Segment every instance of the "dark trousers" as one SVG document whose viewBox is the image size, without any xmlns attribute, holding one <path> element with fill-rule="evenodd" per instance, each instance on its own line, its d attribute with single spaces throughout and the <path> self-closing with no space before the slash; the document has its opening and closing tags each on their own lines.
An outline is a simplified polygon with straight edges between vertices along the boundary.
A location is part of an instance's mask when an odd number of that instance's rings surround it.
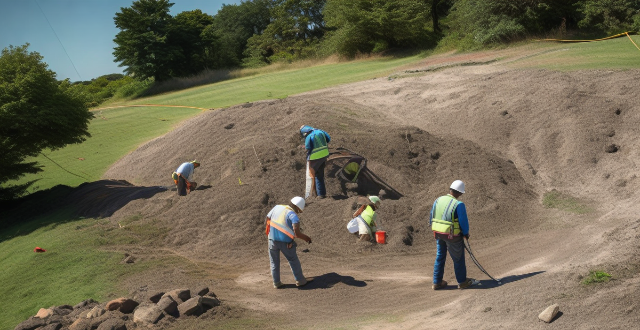
<svg viewBox="0 0 640 330">
<path fill-rule="evenodd" d="M 179 196 L 186 196 L 187 194 L 187 185 L 185 179 L 181 176 L 179 176 L 178 179 L 177 188 L 177 192 Z"/>
</svg>

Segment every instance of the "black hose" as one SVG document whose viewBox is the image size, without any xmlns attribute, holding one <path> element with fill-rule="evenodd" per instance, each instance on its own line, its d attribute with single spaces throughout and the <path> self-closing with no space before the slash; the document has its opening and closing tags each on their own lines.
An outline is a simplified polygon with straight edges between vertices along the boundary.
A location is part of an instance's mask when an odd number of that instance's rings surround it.
<svg viewBox="0 0 640 330">
<path fill-rule="evenodd" d="M 468 241 L 463 239 L 465 248 L 469 254 L 472 260 L 479 269 L 485 274 L 493 280 L 497 282 L 499 285 L 502 282 L 498 279 L 496 279 L 489 274 L 480 264 L 472 253 L 470 245 Z"/>
</svg>

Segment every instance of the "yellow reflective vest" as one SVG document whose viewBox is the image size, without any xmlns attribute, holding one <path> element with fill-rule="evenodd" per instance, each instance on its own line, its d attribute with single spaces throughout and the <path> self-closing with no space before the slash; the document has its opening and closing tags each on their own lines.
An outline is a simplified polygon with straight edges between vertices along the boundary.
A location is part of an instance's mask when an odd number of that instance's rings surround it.
<svg viewBox="0 0 640 330">
<path fill-rule="evenodd" d="M 432 226 L 432 230 L 436 233 L 449 234 L 447 235 L 453 236 L 460 235 L 460 226 L 458 220 L 455 216 L 455 211 L 459 201 L 450 195 L 438 197 L 435 203 L 435 209 L 433 212 L 433 217 L 431 220 Z"/>
</svg>

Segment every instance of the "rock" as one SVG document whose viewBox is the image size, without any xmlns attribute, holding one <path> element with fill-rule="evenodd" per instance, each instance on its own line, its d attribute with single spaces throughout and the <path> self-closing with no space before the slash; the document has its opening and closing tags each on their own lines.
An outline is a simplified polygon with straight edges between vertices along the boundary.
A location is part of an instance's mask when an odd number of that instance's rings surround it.
<svg viewBox="0 0 640 330">
<path fill-rule="evenodd" d="M 22 322 L 15 327 L 14 330 L 33 330 L 45 325 L 46 323 L 47 322 L 43 319 L 38 317 L 30 317 L 30 318 Z"/>
<path fill-rule="evenodd" d="M 201 304 L 202 297 L 198 296 L 196 296 L 178 305 L 178 309 L 180 313 L 181 317 L 183 314 L 187 316 L 197 314 L 200 310 L 201 312 L 202 302 Z"/>
<path fill-rule="evenodd" d="M 157 307 L 162 310 L 166 313 L 170 315 L 174 315 L 177 310 L 178 304 L 171 296 L 166 296 L 162 298 L 161 298 L 159 302 L 157 303 Z"/>
<path fill-rule="evenodd" d="M 47 325 L 38 329 L 39 330 L 58 330 L 62 328 L 62 324 L 60 323 L 51 323 Z"/>
<path fill-rule="evenodd" d="M 123 260 L 122 263 L 134 263 L 135 261 L 135 257 L 128 255 L 130 256 L 126 256 Z"/>
<path fill-rule="evenodd" d="M 195 295 L 202 296 L 204 296 L 210 291 L 208 287 L 204 287 L 195 291 Z"/>
<path fill-rule="evenodd" d="M 166 296 L 170 296 L 179 304 L 183 303 L 191 298 L 190 290 L 188 289 L 175 289 L 164 294 L 163 297 Z"/>
<path fill-rule="evenodd" d="M 83 301 L 82 302 L 77 304 L 78 305 L 73 306 L 73 309 L 76 309 L 86 307 L 86 306 L 91 304 L 98 303 L 92 299 L 88 299 Z"/>
<path fill-rule="evenodd" d="M 42 318 L 47 318 L 52 315 L 53 315 L 53 311 L 50 307 L 49 309 L 40 308 L 40 309 L 38 312 L 35 316 L 35 317 Z"/>
<path fill-rule="evenodd" d="M 164 315 L 162 310 L 160 310 L 157 306 L 153 305 L 149 305 L 145 306 L 141 306 L 136 309 L 134 313 L 133 320 L 136 323 L 141 324 L 139 323 L 146 324 L 154 324 L 158 322 Z"/>
<path fill-rule="evenodd" d="M 99 306 L 95 306 L 86 314 L 86 318 L 89 319 L 96 318 L 102 315 L 106 312 L 103 308 Z"/>
<path fill-rule="evenodd" d="M 112 318 L 107 320 L 100 324 L 97 328 L 97 330 L 127 330 L 125 323 L 122 319 Z"/>
<path fill-rule="evenodd" d="M 201 302 L 202 305 L 210 308 L 213 307 L 218 306 L 220 305 L 220 301 L 217 298 L 208 296 L 203 296 Z"/>
<path fill-rule="evenodd" d="M 106 309 L 110 311 L 118 310 L 119 311 L 126 314 L 131 313 L 133 312 L 135 308 L 139 305 L 139 303 L 131 299 L 126 298 L 122 297 L 124 298 L 120 298 L 113 300 L 109 301 L 106 306 Z"/>
<path fill-rule="evenodd" d="M 62 306 L 53 307 L 53 311 L 55 315 L 60 315 L 62 316 L 67 315 L 73 311 L 73 307 L 69 305 L 60 305 Z"/>
<path fill-rule="evenodd" d="M 69 326 L 69 330 L 90 330 L 91 328 L 91 322 L 89 319 L 80 317 L 82 318 L 79 318 L 75 321 Z"/>
<path fill-rule="evenodd" d="M 164 292 L 160 292 L 153 295 L 149 298 L 150 301 L 156 304 L 157 304 L 165 293 Z"/>
<path fill-rule="evenodd" d="M 543 312 L 538 315 L 539 319 L 547 323 L 549 323 L 555 318 L 559 311 L 559 306 L 557 303 L 546 308 Z"/>
</svg>

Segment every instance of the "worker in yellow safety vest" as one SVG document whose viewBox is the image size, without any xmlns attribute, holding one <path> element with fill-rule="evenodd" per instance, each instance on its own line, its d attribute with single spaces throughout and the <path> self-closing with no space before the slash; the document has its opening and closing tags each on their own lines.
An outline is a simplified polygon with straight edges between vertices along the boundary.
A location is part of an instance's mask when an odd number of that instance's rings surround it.
<svg viewBox="0 0 640 330">
<path fill-rule="evenodd" d="M 288 262 L 292 271 L 298 287 L 303 286 L 314 279 L 304 277 L 299 259 L 296 252 L 297 245 L 294 238 L 299 238 L 310 244 L 312 239 L 301 232 L 299 222 L 298 214 L 302 213 L 305 206 L 305 200 L 301 197 L 295 196 L 288 205 L 277 205 L 267 214 L 266 223 L 266 232 L 269 242 L 269 252 L 271 271 L 274 288 L 278 289 L 284 286 L 280 279 L 280 251 L 284 255 Z"/>
<path fill-rule="evenodd" d="M 380 198 L 377 196 L 369 196 L 367 203 L 362 205 L 353 215 L 354 219 L 357 219 L 358 223 L 358 230 L 357 235 L 359 235 L 359 241 L 375 241 L 375 232 L 377 231 L 377 227 L 376 223 L 377 215 L 376 211 L 380 206 Z"/>
<path fill-rule="evenodd" d="M 300 134 L 305 140 L 305 148 L 307 152 L 307 165 L 305 198 L 309 198 L 314 191 L 319 198 L 326 198 L 326 192 L 324 176 L 324 170 L 329 154 L 328 144 L 331 139 L 328 133 L 322 130 L 305 125 L 300 127 Z"/>
<path fill-rule="evenodd" d="M 444 271 L 447 251 L 448 251 L 454 263 L 454 270 L 459 289 L 463 289 L 467 288 L 473 284 L 474 280 L 467 277 L 465 259 L 463 238 L 469 239 L 469 224 L 465 204 L 457 199 L 465 193 L 465 184 L 460 180 L 455 180 L 451 185 L 449 194 L 436 199 L 432 207 L 430 215 L 430 223 L 437 245 L 437 252 L 434 264 L 433 281 L 432 289 L 437 290 L 447 287 L 447 282 L 443 280 Z"/>
</svg>

